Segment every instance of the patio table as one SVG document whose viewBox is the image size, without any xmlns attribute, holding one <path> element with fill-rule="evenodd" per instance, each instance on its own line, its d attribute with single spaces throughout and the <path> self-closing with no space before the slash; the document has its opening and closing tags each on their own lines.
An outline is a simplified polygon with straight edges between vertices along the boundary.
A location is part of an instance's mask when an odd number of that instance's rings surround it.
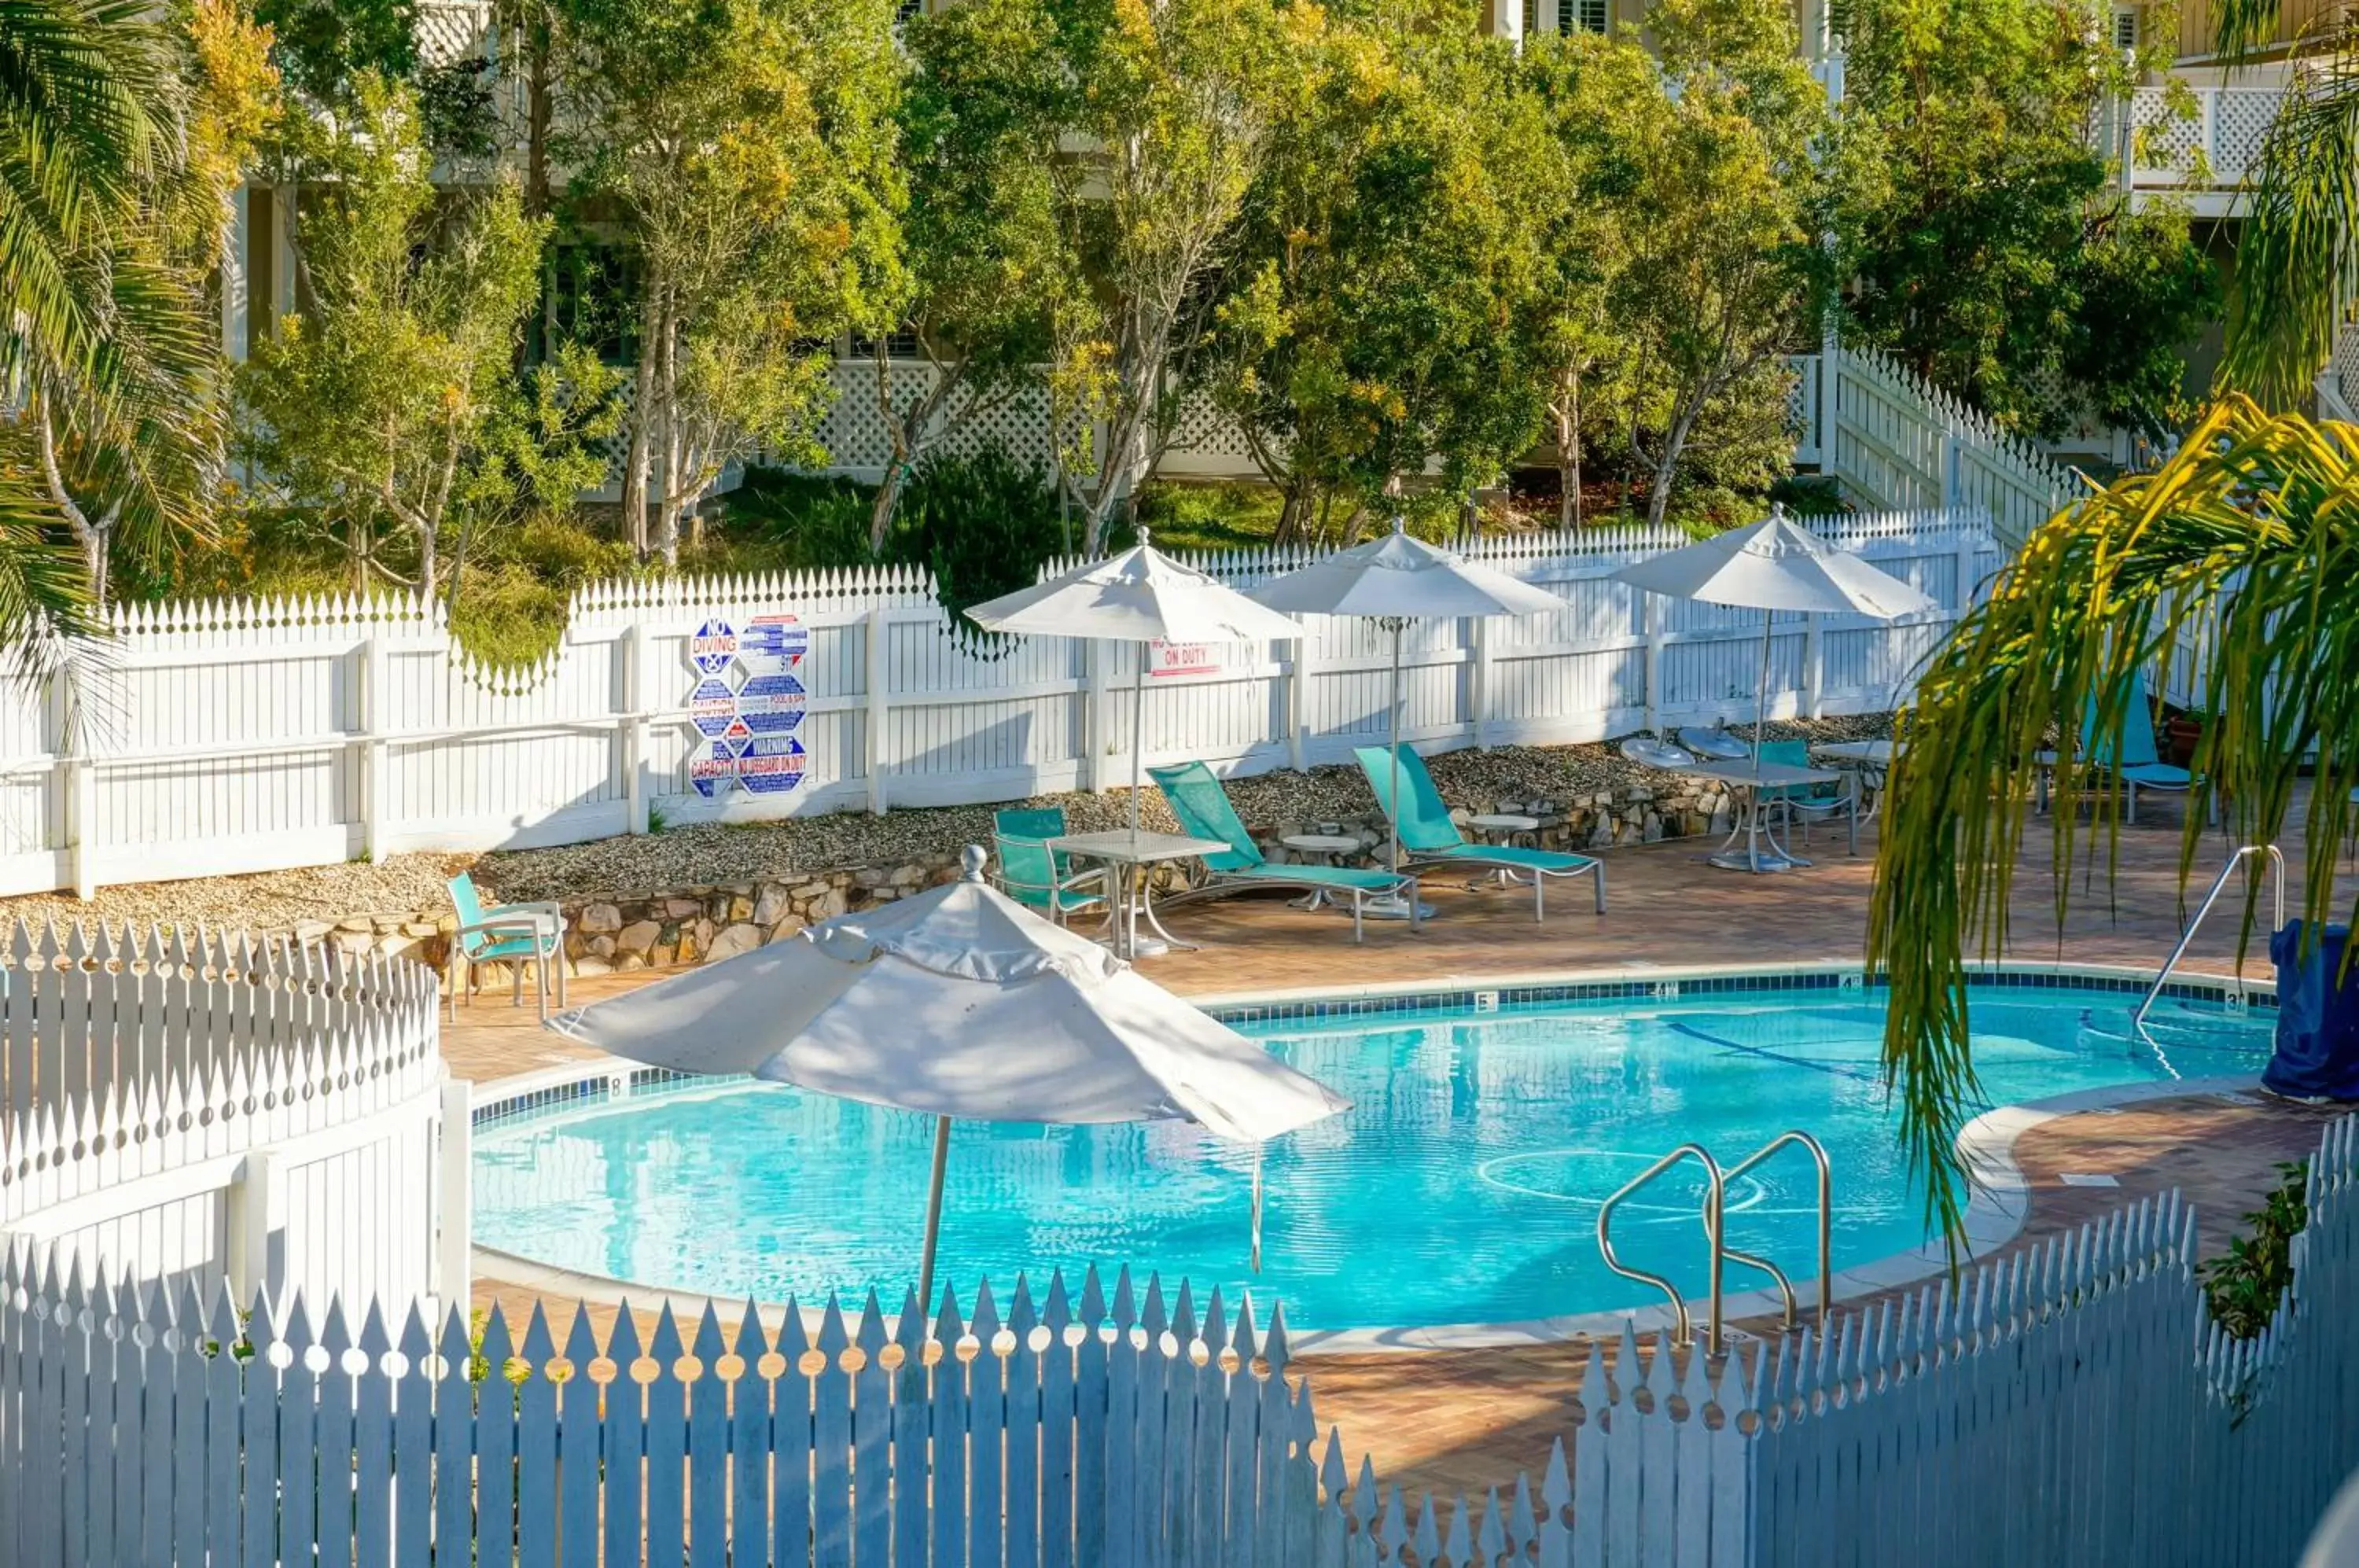
<svg viewBox="0 0 2359 1568">
<path fill-rule="evenodd" d="M 1779 839 L 1768 820 L 1760 790 L 1765 788 L 1799 787 L 1843 780 L 1840 772 L 1775 763 L 1756 764 L 1747 758 L 1701 764 L 1676 772 L 1715 779 L 1744 793 L 1745 804 L 1737 824 L 1721 847 L 1707 859 L 1721 868 L 1763 873 L 1809 866 L 1812 862 L 1791 853 Z M 1856 849 L 1856 817 L 1853 821 L 1853 849 Z M 1740 837 L 1745 841 L 1743 849 L 1734 848 Z"/>
<path fill-rule="evenodd" d="M 1156 864 L 1190 860 L 1229 850 L 1227 843 L 1180 834 L 1116 830 L 1057 836 L 1046 842 L 1052 850 L 1105 864 L 1118 890 L 1113 903 L 1111 945 L 1117 955 L 1130 961 L 1180 948 L 1194 951 L 1194 945 L 1180 942 L 1161 925 L 1151 906 L 1151 867 Z M 1141 941 L 1137 928 L 1142 916 L 1157 935 Z"/>
</svg>

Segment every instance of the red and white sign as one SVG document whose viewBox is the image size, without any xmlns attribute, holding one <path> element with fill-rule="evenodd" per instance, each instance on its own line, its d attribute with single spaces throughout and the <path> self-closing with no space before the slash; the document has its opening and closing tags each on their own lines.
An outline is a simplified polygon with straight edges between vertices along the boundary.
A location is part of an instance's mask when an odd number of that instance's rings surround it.
<svg viewBox="0 0 2359 1568">
<path fill-rule="evenodd" d="M 1206 643 L 1176 643 L 1156 640 L 1148 644 L 1148 674 L 1154 679 L 1195 677 L 1216 675 L 1222 672 L 1221 656 L 1222 645 Z"/>
</svg>

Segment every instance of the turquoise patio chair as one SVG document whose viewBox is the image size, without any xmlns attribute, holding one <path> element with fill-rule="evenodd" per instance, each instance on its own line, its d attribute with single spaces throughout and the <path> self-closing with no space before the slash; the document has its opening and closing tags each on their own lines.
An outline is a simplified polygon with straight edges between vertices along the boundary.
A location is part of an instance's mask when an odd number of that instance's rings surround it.
<svg viewBox="0 0 2359 1568">
<path fill-rule="evenodd" d="M 1415 877 L 1355 867 L 1270 864 L 1236 815 L 1219 780 L 1202 762 L 1147 769 L 1187 834 L 1226 843 L 1231 848 L 1202 857 L 1207 880 L 1178 896 L 1183 898 L 1217 896 L 1256 887 L 1302 888 L 1332 898 L 1350 898 L 1355 942 L 1363 941 L 1364 901 L 1372 896 L 1406 898 L 1413 930 L 1422 922 Z"/>
<path fill-rule="evenodd" d="M 1850 818 L 1850 850 L 1856 855 L 1858 802 L 1852 789 L 1846 783 L 1832 781 L 1822 783 L 1766 787 L 1760 792 L 1764 805 L 1782 815 L 1788 823 L 1799 823 L 1805 834 L 1811 822 L 1841 816 Z M 1802 740 L 1760 742 L 1762 763 L 1802 768 L 1810 767 L 1809 742 Z"/>
<path fill-rule="evenodd" d="M 994 835 L 999 862 L 997 882 L 1004 892 L 1027 907 L 1047 914 L 1053 922 L 1062 924 L 1066 914 L 1105 908 L 1106 874 L 1103 867 L 1093 867 L 1077 875 L 1060 875 L 1056 857 L 1043 839 L 1000 833 Z"/>
<path fill-rule="evenodd" d="M 539 1016 L 545 1022 L 553 972 L 556 999 L 561 1010 L 565 1004 L 564 924 L 560 906 L 549 902 L 484 907 L 470 875 L 463 872 L 447 883 L 459 924 L 451 942 L 449 982 L 453 1019 L 462 991 L 473 994 L 475 966 L 487 962 L 509 963 L 513 975 L 512 1006 L 520 1004 L 524 964 L 529 963 L 535 967 Z"/>
<path fill-rule="evenodd" d="M 1065 812 L 1061 807 L 1028 808 L 1002 808 L 995 811 L 995 833 L 1011 838 L 1031 840 L 1052 840 L 1065 835 L 1069 832 Z M 1070 857 L 1062 851 L 1052 852 L 1057 880 L 1062 881 L 1073 876 Z"/>
<path fill-rule="evenodd" d="M 2080 753 L 2089 772 L 2116 779 L 2125 792 L 2125 821 L 2135 823 L 2139 790 L 2146 789 L 2176 794 L 2190 793 L 2200 780 L 2187 769 L 2161 762 L 2156 744 L 2152 705 L 2143 673 L 2134 671 L 2130 678 L 2119 754 L 2097 737 L 2098 702 L 2093 695 L 2086 706 L 2080 735 Z M 2038 796 L 2044 810 L 2048 789 L 2044 772 Z M 2036 759 L 2053 767 L 2054 754 L 2043 753 Z M 2216 820 L 2217 801 L 2208 803 L 2209 813 Z"/>
<path fill-rule="evenodd" d="M 1451 863 L 1503 871 L 1513 880 L 1528 875 L 1534 888 L 1536 920 L 1544 919 L 1544 887 L 1548 877 L 1593 877 L 1596 911 L 1602 915 L 1607 907 L 1603 863 L 1591 856 L 1512 846 L 1478 844 L 1466 842 L 1446 809 L 1420 757 L 1406 744 L 1397 752 L 1402 800 L 1395 807 L 1392 762 L 1385 746 L 1357 747 L 1354 754 L 1370 781 L 1381 808 L 1396 825 L 1405 863 Z"/>
</svg>

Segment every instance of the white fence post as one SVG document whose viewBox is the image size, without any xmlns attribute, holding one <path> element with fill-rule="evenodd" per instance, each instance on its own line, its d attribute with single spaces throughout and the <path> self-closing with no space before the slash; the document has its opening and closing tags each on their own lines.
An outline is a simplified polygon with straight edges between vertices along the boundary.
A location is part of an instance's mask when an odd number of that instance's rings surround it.
<svg viewBox="0 0 2359 1568">
<path fill-rule="evenodd" d="M 1981 542 L 1971 535 L 1962 534 L 1955 553 L 1956 588 L 1951 619 L 1953 625 L 1973 606 L 1977 586 L 1976 572 Z"/>
<path fill-rule="evenodd" d="M 382 638 L 373 636 L 363 642 L 357 651 L 361 709 L 358 730 L 362 739 L 364 775 L 362 792 L 364 845 L 367 860 L 375 865 L 385 858 L 389 808 L 386 743 L 376 737 L 386 727 L 386 657 Z"/>
<path fill-rule="evenodd" d="M 1822 717 L 1822 700 L 1824 668 L 1821 615 L 1815 611 L 1805 615 L 1805 683 L 1804 701 L 1806 716 L 1814 721 Z"/>
<path fill-rule="evenodd" d="M 93 897 L 98 885 L 96 859 L 98 850 L 96 786 L 96 768 L 94 760 L 87 757 L 67 758 L 61 765 L 67 773 L 70 793 L 69 840 L 71 849 L 71 872 L 76 897 L 85 900 Z"/>
<path fill-rule="evenodd" d="M 1488 717 L 1491 706 L 1492 656 L 1488 616 L 1470 616 L 1471 660 L 1468 695 L 1470 729 L 1473 745 L 1479 749 L 1490 749 Z"/>
<path fill-rule="evenodd" d="M 649 802 L 646 777 L 646 746 L 644 657 L 647 638 L 645 624 L 636 619 L 625 627 L 619 640 L 620 709 L 625 716 L 618 728 L 619 765 L 623 772 L 628 833 L 644 836 L 650 829 Z"/>
<path fill-rule="evenodd" d="M 239 1178 L 229 1195 L 227 1209 L 228 1230 L 225 1270 L 231 1287 L 241 1301 L 251 1301 L 257 1291 L 269 1289 L 269 1242 L 274 1186 L 277 1179 L 276 1158 L 269 1149 L 253 1149 L 244 1156 Z"/>
<path fill-rule="evenodd" d="M 1662 679 L 1661 670 L 1665 637 L 1657 594 L 1646 593 L 1643 597 L 1643 631 L 1646 640 L 1643 671 L 1644 689 L 1643 701 L 1647 730 L 1659 735 L 1661 732 L 1660 709 Z"/>
<path fill-rule="evenodd" d="M 471 1290 L 472 1200 L 472 1083 L 451 1079 L 442 1085 L 437 1179 L 440 1198 L 433 1264 L 434 1290 L 447 1310 L 466 1310 Z"/>
<path fill-rule="evenodd" d="M 866 748 L 865 768 L 869 787 L 869 809 L 880 816 L 888 811 L 887 771 L 891 761 L 889 753 L 890 698 L 888 670 L 888 611 L 882 605 L 870 609 L 865 619 L 866 704 L 865 713 Z"/>
<path fill-rule="evenodd" d="M 1304 626 L 1292 641 L 1292 653 L 1288 670 L 1286 717 L 1289 768 L 1298 773 L 1307 772 L 1307 755 L 1310 721 L 1310 681 L 1314 659 L 1314 644 L 1308 626 Z"/>
</svg>

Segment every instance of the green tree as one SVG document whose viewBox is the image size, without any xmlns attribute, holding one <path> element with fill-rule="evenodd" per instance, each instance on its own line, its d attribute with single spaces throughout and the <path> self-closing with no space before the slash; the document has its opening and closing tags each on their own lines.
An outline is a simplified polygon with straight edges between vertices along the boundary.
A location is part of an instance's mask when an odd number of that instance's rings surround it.
<svg viewBox="0 0 2359 1568">
<path fill-rule="evenodd" d="M 341 531 L 355 592 L 381 580 L 432 595 L 442 585 L 441 539 L 454 515 L 484 499 L 484 463 L 509 393 L 508 378 L 526 315 L 537 299 L 547 222 L 527 219 L 511 182 L 436 192 L 411 90 L 366 75 L 357 83 L 353 110 L 338 123 L 331 182 L 323 182 L 306 219 L 314 307 L 258 348 L 237 377 L 245 454 L 291 504 L 316 508 Z M 388 527 L 408 549 L 390 560 L 382 547 Z"/>
<path fill-rule="evenodd" d="M 1620 323 L 1616 304 L 1626 289 L 1633 249 L 1622 225 L 1643 176 L 1630 126 L 1634 116 L 1652 110 L 1662 91 L 1653 60 L 1635 39 L 1580 32 L 1530 39 L 1522 57 L 1529 89 L 1537 95 L 1552 143 L 1528 177 L 1556 196 L 1539 234 L 1541 280 L 1527 296 L 1518 328 L 1531 368 L 1544 393 L 1549 425 L 1558 455 L 1560 525 L 1572 528 L 1582 523 L 1584 466 L 1593 431 L 1627 419 L 1636 345 Z"/>
<path fill-rule="evenodd" d="M 1088 550 L 1102 549 L 1114 513 L 1150 474 L 1175 431 L 1180 398 L 1168 395 L 1185 384 L 1218 301 L 1244 200 L 1266 152 L 1275 97 L 1294 70 L 1295 38 L 1319 25 L 1320 12 L 1310 6 L 1280 8 L 1271 0 L 1048 0 L 1068 78 L 1055 136 L 1035 151 L 1054 174 L 1060 220 L 1093 285 L 1092 293 L 1061 305 L 1053 322 L 1055 420 L 1070 435 L 1063 476 L 1094 469 L 1095 482 L 1082 497 Z M 1093 421 L 1102 428 L 1103 459 L 1093 463 L 1082 437 Z"/>
<path fill-rule="evenodd" d="M 639 263 L 637 356 L 624 491 L 625 525 L 636 550 L 677 562 L 681 519 L 728 464 L 762 452 L 815 459 L 812 431 L 832 398 L 830 339 L 850 327 L 880 329 L 896 320 L 904 292 L 896 222 L 902 200 L 891 122 L 899 77 L 888 0 L 574 0 L 558 34 L 566 150 L 577 166 L 576 201 L 620 219 Z"/>
<path fill-rule="evenodd" d="M 1379 497 L 1397 506 L 1410 477 L 1439 471 L 1425 503 L 1444 506 L 1491 479 L 1528 445 L 1538 426 L 1539 398 L 1517 352 L 1516 317 L 1541 284 L 1538 234 L 1556 207 L 1539 160 L 1551 147 L 1537 99 L 1527 90 L 1511 47 L 1466 27 L 1432 27 L 1425 17 L 1382 13 L 1358 22 L 1338 21 L 1299 47 L 1293 93 L 1281 100 L 1264 167 L 1248 197 L 1230 272 L 1238 284 L 1218 309 L 1205 377 L 1214 400 L 1242 429 L 1263 473 L 1284 492 L 1280 538 L 1321 534 L 1340 504 L 1345 537 Z"/>
<path fill-rule="evenodd" d="M 2186 346 L 2220 310 L 2212 267 L 2190 241 L 2185 210 L 2155 202 L 2135 212 L 2093 125 L 2108 123 L 2145 71 L 2169 69 L 2168 46 L 2156 43 L 2125 60 L 2095 14 L 2045 0 L 1859 0 L 1851 12 L 1845 114 L 1853 136 L 1869 137 L 1885 155 L 1887 177 L 1858 213 L 1852 313 L 1860 332 L 1926 376 L 2027 434 L 2055 437 L 2079 411 L 2158 435 L 2177 414 Z"/>
<path fill-rule="evenodd" d="M 1765 0 L 1664 0 L 1648 14 L 1663 71 L 1660 92 L 1635 99 L 1617 128 L 1636 171 L 1617 208 L 1629 255 L 1613 298 L 1634 343 L 1627 416 L 1631 452 L 1648 473 L 1648 520 L 1664 521 L 1683 463 L 1704 463 L 1724 481 L 1764 485 L 1783 463 L 1788 351 L 1817 321 L 1828 276 L 1821 235 L 1842 170 L 1823 93 L 1798 57 L 1790 10 Z"/>
<path fill-rule="evenodd" d="M 972 0 L 908 23 L 911 69 L 899 106 L 901 154 L 909 189 L 902 232 L 910 288 L 904 319 L 932 374 L 924 387 L 905 390 L 895 387 L 886 339 L 874 342 L 875 400 L 892 446 L 871 512 L 870 553 L 882 552 L 904 485 L 928 454 L 1006 404 L 1042 387 L 1037 369 L 1051 356 L 1052 322 L 1077 309 L 1087 287 L 1058 212 L 1058 185 L 1043 149 L 1053 146 L 1066 89 L 1051 16 L 1034 0 Z"/>
</svg>

